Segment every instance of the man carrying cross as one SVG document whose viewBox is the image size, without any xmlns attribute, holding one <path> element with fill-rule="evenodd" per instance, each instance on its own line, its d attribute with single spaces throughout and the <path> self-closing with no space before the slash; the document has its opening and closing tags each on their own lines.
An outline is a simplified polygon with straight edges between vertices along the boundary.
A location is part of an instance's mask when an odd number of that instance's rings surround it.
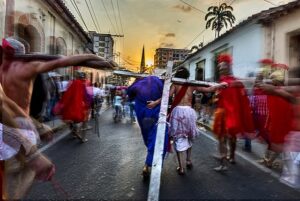
<svg viewBox="0 0 300 201">
<path fill-rule="evenodd" d="M 79 65 L 84 62 L 92 60 L 97 61 L 103 61 L 103 59 L 97 56 L 92 54 L 88 54 L 69 56 L 63 57 L 50 61 L 31 61 L 15 60 L 14 57 L 15 54 L 25 54 L 25 48 L 23 44 L 16 40 L 12 38 L 6 38 L 8 39 L 3 39 L 2 44 L 0 74 L 1 75 L 0 80 L 2 84 L 4 90 L 8 97 L 9 97 L 14 101 L 24 110 L 26 114 L 29 114 L 31 98 L 32 91 L 33 85 L 35 78 L 39 73 L 43 73 L 51 71 L 58 68 L 70 66 L 75 66 Z"/>
<path fill-rule="evenodd" d="M 173 139 L 175 143 L 175 149 L 176 149 L 179 166 L 177 169 L 179 175 L 184 175 L 183 160 L 183 152 L 187 152 L 186 162 L 186 166 L 188 169 L 192 168 L 191 154 L 192 144 L 192 140 L 196 137 L 197 133 L 197 127 L 196 123 L 197 117 L 195 112 L 192 106 L 192 97 L 194 91 L 209 92 L 213 92 L 219 89 L 224 88 L 228 85 L 226 83 L 222 83 L 222 84 L 214 86 L 208 87 L 194 86 L 190 86 L 187 84 L 182 85 L 176 84 L 172 84 L 170 91 L 170 97 L 174 97 L 172 96 L 175 95 L 171 109 L 170 120 L 171 127 L 170 130 L 170 135 Z M 175 78 L 189 79 L 189 71 L 184 67 L 180 67 L 175 74 Z"/>
</svg>

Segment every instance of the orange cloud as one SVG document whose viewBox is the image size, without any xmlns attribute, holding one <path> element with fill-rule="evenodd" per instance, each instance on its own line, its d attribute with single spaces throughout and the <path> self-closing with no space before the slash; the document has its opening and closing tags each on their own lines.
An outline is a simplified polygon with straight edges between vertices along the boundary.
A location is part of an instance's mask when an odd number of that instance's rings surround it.
<svg viewBox="0 0 300 201">
<path fill-rule="evenodd" d="M 173 7 L 173 8 L 177 9 L 183 12 L 189 12 L 193 9 L 189 6 L 179 5 L 179 4 Z"/>
</svg>

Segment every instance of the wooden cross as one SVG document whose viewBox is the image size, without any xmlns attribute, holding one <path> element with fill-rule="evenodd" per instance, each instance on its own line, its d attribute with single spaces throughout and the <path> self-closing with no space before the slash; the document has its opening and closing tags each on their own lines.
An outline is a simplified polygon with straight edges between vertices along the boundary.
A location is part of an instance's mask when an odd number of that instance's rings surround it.
<svg viewBox="0 0 300 201">
<path fill-rule="evenodd" d="M 159 201 L 159 196 L 161 177 L 162 166 L 163 162 L 163 158 L 165 139 L 166 124 L 167 120 L 167 115 L 169 96 L 170 87 L 172 83 L 183 84 L 193 85 L 200 86 L 215 86 L 220 84 L 210 82 L 200 81 L 183 79 L 177 78 L 172 78 L 173 61 L 169 61 L 167 65 L 167 70 L 166 75 L 162 76 L 158 76 L 159 78 L 164 80 L 164 84 L 161 103 L 157 131 L 152 167 L 148 195 L 148 201 Z M 123 71 L 117 70 L 119 71 L 114 71 L 114 74 L 123 76 L 134 77 L 138 78 L 141 77 L 146 77 L 150 74 L 143 74 L 135 73 L 127 71 Z"/>
</svg>

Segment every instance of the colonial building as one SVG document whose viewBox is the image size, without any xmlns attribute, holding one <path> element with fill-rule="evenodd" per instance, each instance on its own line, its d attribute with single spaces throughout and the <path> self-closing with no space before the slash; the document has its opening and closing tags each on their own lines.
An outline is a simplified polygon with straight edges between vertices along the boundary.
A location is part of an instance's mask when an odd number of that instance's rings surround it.
<svg viewBox="0 0 300 201">
<path fill-rule="evenodd" d="M 154 56 L 154 66 L 160 68 L 166 68 L 168 60 L 169 61 L 174 61 L 175 64 L 178 63 L 182 62 L 185 59 L 189 52 L 189 50 L 183 49 L 179 49 L 163 48 L 159 48 L 155 50 L 157 51 L 156 52 Z"/>
<path fill-rule="evenodd" d="M 190 79 L 204 80 L 218 80 L 218 75 L 216 63 L 217 56 L 222 53 L 230 53 L 233 57 L 233 72 L 236 76 L 245 77 L 256 72 L 259 65 L 258 61 L 263 58 L 271 58 L 276 62 L 285 64 L 292 68 L 300 65 L 300 1 L 298 0 L 293 2 L 266 10 L 251 16 L 213 41 L 207 44 L 196 52 L 192 54 L 190 54 L 182 64 L 190 70 Z"/>
<path fill-rule="evenodd" d="M 41 53 L 65 55 L 69 55 L 87 53 L 93 53 L 92 41 L 88 35 L 84 30 L 64 3 L 63 0 L 0 0 L 1 15 L 0 28 L 0 34 L 3 33 L 2 38 L 11 36 L 15 37 L 23 43 L 26 48 L 26 52 L 35 53 Z M 100 70 L 88 70 L 93 75 L 89 75 L 94 79 L 92 81 L 97 80 L 105 80 L 101 77 L 107 76 L 105 72 Z M 73 72 L 72 68 L 58 69 L 59 74 L 72 76 Z"/>
</svg>

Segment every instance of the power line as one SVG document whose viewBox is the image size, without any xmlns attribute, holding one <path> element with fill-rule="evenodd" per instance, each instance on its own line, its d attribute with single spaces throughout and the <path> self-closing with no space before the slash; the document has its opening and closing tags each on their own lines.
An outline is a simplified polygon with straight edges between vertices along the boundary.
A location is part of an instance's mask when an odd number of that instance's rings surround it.
<svg viewBox="0 0 300 201">
<path fill-rule="evenodd" d="M 107 17 L 108 18 L 111 25 L 115 33 L 116 33 L 116 30 L 110 18 L 107 10 L 105 6 L 105 4 L 103 0 L 101 0 L 103 6 L 105 10 Z"/>
<path fill-rule="evenodd" d="M 116 23 L 117 33 L 120 34 L 118 26 L 118 24 L 117 20 L 114 6 L 113 1 L 114 0 L 111 0 L 111 3 L 113 11 L 113 15 Z"/>
<path fill-rule="evenodd" d="M 120 0 L 117 0 L 117 6 L 119 19 L 121 27 L 122 35 L 124 35 L 124 32 L 121 17 L 119 5 L 118 1 Z M 124 48 L 125 44 L 124 37 L 122 37 L 122 49 L 124 52 L 125 46 Z"/>
<path fill-rule="evenodd" d="M 266 2 L 273 5 L 273 6 L 277 6 L 278 5 L 268 0 L 263 0 Z"/>
<path fill-rule="evenodd" d="M 122 24 L 120 12 L 118 0 L 117 1 L 117 6 L 119 18 L 120 23 L 121 27 L 122 34 L 124 35 L 123 26 Z"/>
<path fill-rule="evenodd" d="M 237 0 L 232 0 L 232 2 L 228 5 L 230 6 Z"/>
<path fill-rule="evenodd" d="M 89 30 L 84 20 L 78 7 L 75 1 L 76 0 L 70 0 L 71 3 L 78 15 L 82 21 L 87 31 L 89 31 Z"/>
<path fill-rule="evenodd" d="M 206 31 L 206 28 L 203 30 L 191 41 L 185 48 L 186 50 L 196 39 Z"/>
<path fill-rule="evenodd" d="M 208 13 L 204 11 L 197 8 L 186 2 L 182 0 L 180 0 L 181 2 L 189 6 L 194 9 L 199 11 L 200 12 L 204 14 Z"/>
<path fill-rule="evenodd" d="M 94 25 L 98 32 L 99 32 L 99 29 L 95 21 L 89 6 L 87 2 L 87 0 L 85 0 L 85 2 L 91 17 Z"/>
<path fill-rule="evenodd" d="M 92 6 L 91 0 L 89 0 L 90 5 L 91 7 L 92 13 L 93 13 L 97 24 L 100 31 L 101 32 L 102 32 L 100 27 L 101 27 L 99 24 L 99 22 L 96 15 L 94 11 L 93 4 Z"/>
</svg>

